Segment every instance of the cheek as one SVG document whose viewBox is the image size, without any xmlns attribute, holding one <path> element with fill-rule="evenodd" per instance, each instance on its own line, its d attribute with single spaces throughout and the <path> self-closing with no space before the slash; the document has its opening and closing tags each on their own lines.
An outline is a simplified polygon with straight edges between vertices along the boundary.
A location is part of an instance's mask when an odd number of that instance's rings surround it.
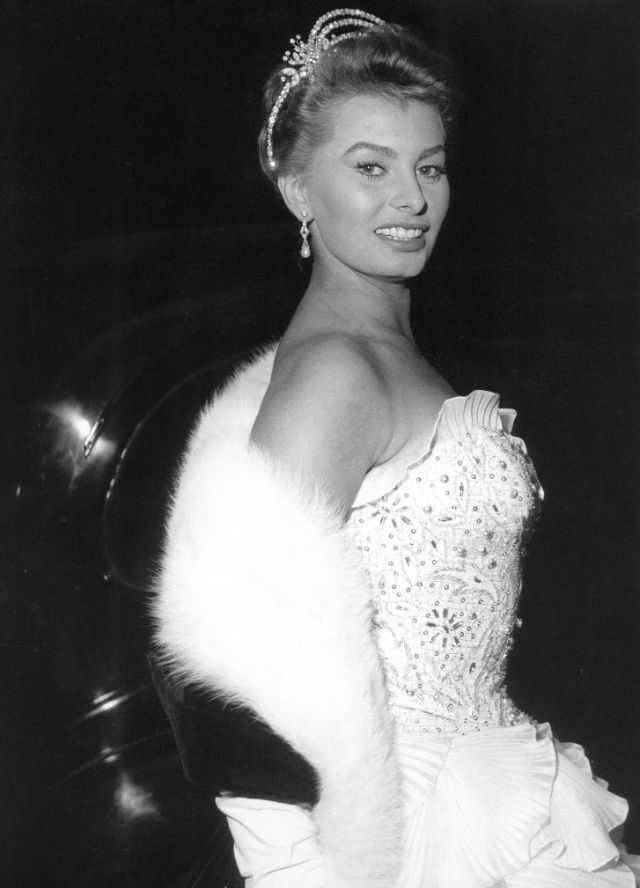
<svg viewBox="0 0 640 888">
<path fill-rule="evenodd" d="M 448 183 L 445 183 L 442 187 L 432 199 L 431 203 L 434 216 L 437 216 L 439 223 L 442 223 L 447 214 L 450 201 L 450 191 Z"/>
<path fill-rule="evenodd" d="M 371 194 L 352 187 L 342 188 L 337 186 L 325 190 L 321 202 L 317 205 L 316 220 L 320 228 L 328 232 L 340 230 L 343 237 L 347 237 L 356 235 L 361 225 L 366 223 L 376 208 L 376 202 Z"/>
</svg>

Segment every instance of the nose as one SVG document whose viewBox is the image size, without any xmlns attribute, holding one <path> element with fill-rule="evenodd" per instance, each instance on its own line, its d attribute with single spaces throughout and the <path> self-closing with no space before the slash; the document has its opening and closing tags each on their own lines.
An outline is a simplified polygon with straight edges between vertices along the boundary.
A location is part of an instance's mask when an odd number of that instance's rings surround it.
<svg viewBox="0 0 640 888">
<path fill-rule="evenodd" d="M 427 208 L 427 199 L 415 172 L 413 170 L 409 173 L 399 174 L 395 183 L 395 188 L 391 202 L 394 208 L 408 210 L 417 215 L 423 213 Z"/>
</svg>

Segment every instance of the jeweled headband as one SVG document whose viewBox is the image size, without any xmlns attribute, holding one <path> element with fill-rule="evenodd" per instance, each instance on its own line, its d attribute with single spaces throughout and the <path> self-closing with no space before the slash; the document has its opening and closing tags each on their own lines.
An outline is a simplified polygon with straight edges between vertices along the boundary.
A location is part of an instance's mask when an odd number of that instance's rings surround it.
<svg viewBox="0 0 640 888">
<path fill-rule="evenodd" d="M 362 31 L 378 25 L 385 25 L 384 21 L 376 16 L 362 10 L 350 8 L 341 8 L 330 11 L 318 19 L 313 26 L 305 43 L 299 35 L 289 40 L 293 47 L 282 56 L 286 66 L 281 71 L 282 88 L 277 97 L 268 119 L 266 137 L 266 152 L 270 169 L 277 168 L 273 150 L 273 131 L 276 120 L 284 102 L 292 89 L 299 84 L 302 79 L 310 77 L 322 53 L 329 48 L 348 38 L 361 36 Z M 358 29 L 335 35 L 339 29 L 357 27 Z"/>
</svg>

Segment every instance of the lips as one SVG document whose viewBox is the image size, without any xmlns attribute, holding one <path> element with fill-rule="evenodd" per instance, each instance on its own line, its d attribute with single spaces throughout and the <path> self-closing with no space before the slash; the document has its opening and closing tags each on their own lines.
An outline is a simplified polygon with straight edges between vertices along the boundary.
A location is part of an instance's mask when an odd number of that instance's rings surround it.
<svg viewBox="0 0 640 888">
<path fill-rule="evenodd" d="M 420 238 L 424 235 L 426 229 L 422 227 L 388 226 L 376 228 L 375 233 L 380 236 L 387 238 L 394 241 L 405 242 L 409 242 L 414 241 Z"/>
</svg>

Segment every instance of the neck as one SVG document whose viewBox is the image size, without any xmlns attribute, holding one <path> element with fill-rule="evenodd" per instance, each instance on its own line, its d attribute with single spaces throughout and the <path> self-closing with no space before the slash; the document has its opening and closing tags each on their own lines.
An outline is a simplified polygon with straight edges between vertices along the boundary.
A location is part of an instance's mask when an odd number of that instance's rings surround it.
<svg viewBox="0 0 640 888">
<path fill-rule="evenodd" d="M 392 280 L 367 276 L 343 267 L 339 271 L 328 269 L 322 263 L 316 262 L 313 268 L 311 278 L 303 300 L 303 307 L 321 312 L 324 318 L 344 332 L 351 332 L 366 336 L 377 337 L 381 335 L 398 335 L 413 341 L 409 320 L 410 302 L 410 292 L 405 280 Z"/>
</svg>

